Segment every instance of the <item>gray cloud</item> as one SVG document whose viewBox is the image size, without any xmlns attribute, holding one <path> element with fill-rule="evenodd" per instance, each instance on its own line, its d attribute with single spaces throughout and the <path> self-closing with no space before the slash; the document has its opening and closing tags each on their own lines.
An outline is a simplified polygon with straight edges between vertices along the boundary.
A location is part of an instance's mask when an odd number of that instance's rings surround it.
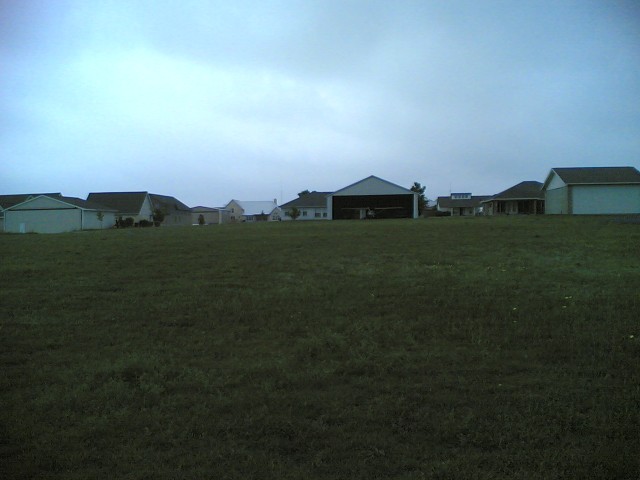
<svg viewBox="0 0 640 480">
<path fill-rule="evenodd" d="M 302 189 L 333 190 L 373 173 L 406 186 L 417 180 L 426 185 L 431 198 L 448 192 L 450 188 L 482 194 L 495 193 L 523 180 L 541 179 L 553 165 L 637 165 L 640 151 L 640 11 L 634 2 L 417 2 L 409 1 L 237 2 L 3 2 L 0 18 L 0 189 L 5 193 L 52 190 L 82 196 L 90 191 L 140 189 L 175 195 L 190 204 L 220 205 L 233 197 L 249 199 L 289 198 Z"/>
</svg>

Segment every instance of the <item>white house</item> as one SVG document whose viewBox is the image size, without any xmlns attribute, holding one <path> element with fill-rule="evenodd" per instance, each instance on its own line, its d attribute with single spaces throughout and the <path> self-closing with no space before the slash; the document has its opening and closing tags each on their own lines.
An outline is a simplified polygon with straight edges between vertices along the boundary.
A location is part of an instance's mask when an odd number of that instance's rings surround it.
<svg viewBox="0 0 640 480">
<path fill-rule="evenodd" d="M 116 210 L 77 198 L 60 196 L 51 197 L 44 195 L 39 195 L 5 209 L 5 231 L 16 233 L 60 233 L 80 230 L 101 229 L 110 228 L 115 225 Z"/>
<path fill-rule="evenodd" d="M 275 199 L 272 201 L 243 201 L 233 199 L 223 208 L 229 212 L 229 220 L 232 222 L 245 222 L 268 221 L 278 221 L 282 219 L 283 214 Z"/>
<path fill-rule="evenodd" d="M 327 211 L 329 219 L 347 219 L 418 218 L 419 212 L 418 207 L 419 195 L 415 192 L 372 175 L 366 178 L 339 190 L 327 196 Z"/>
<path fill-rule="evenodd" d="M 640 214 L 640 173 L 635 167 L 599 167 L 555 168 L 551 169 L 543 185 L 543 189 L 545 196 L 545 213 L 550 214 Z"/>
<path fill-rule="evenodd" d="M 328 217 L 326 197 L 332 192 L 320 192 L 314 191 L 312 192 L 302 194 L 297 198 L 280 206 L 284 215 L 284 220 L 291 220 L 291 211 L 294 207 L 297 208 L 300 213 L 298 220 L 327 220 Z"/>
</svg>

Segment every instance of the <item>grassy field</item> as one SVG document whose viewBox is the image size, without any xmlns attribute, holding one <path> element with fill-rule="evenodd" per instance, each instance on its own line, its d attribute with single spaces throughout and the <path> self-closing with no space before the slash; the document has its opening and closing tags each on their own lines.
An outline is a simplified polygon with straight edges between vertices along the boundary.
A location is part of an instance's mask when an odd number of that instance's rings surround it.
<svg viewBox="0 0 640 480">
<path fill-rule="evenodd" d="M 640 226 L 604 218 L 511 217 L 357 222 L 299 222 L 208 227 L 131 229 L 54 235 L 0 235 L 0 478 L 247 479 L 420 479 L 527 479 L 546 478 L 638 479 L 640 471 Z"/>
</svg>

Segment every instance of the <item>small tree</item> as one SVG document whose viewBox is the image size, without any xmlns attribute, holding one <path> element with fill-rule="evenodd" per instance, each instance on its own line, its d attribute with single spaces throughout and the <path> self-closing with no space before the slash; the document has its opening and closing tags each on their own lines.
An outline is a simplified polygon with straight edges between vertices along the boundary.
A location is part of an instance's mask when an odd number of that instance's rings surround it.
<svg viewBox="0 0 640 480">
<path fill-rule="evenodd" d="M 299 197 L 305 195 L 309 194 L 311 192 L 307 189 L 303 190 L 303 191 L 298 193 L 298 195 Z"/>
<path fill-rule="evenodd" d="M 420 182 L 414 182 L 410 189 L 412 192 L 418 193 L 419 197 L 418 202 L 418 210 L 420 216 L 423 212 L 427 205 L 427 200 L 425 194 L 426 187 L 421 186 Z"/>
<path fill-rule="evenodd" d="M 300 211 L 296 206 L 292 207 L 289 213 L 289 214 L 292 219 L 292 220 L 296 220 L 300 215 L 301 213 Z"/>
<path fill-rule="evenodd" d="M 104 216 L 103 212 L 99 211 L 98 211 L 96 216 L 97 216 L 98 221 L 101 223 L 101 229 L 103 225 Z"/>
<path fill-rule="evenodd" d="M 201 226 L 205 225 L 205 219 L 203 214 L 200 214 L 198 217 L 198 224 Z"/>
<path fill-rule="evenodd" d="M 156 208 L 153 212 L 153 219 L 155 226 L 159 227 L 165 218 L 165 213 L 161 210 Z"/>
</svg>

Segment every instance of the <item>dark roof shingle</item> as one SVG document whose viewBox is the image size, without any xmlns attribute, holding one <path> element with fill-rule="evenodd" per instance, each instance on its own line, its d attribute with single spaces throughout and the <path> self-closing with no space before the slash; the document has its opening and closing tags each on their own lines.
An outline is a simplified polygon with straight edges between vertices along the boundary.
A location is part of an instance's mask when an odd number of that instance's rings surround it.
<svg viewBox="0 0 640 480">
<path fill-rule="evenodd" d="M 499 200 L 514 200 L 535 199 L 544 200 L 544 193 L 542 190 L 542 183 L 537 181 L 524 181 L 493 196 L 484 201 Z"/>
<path fill-rule="evenodd" d="M 585 167 L 563 168 L 555 168 L 551 169 L 567 184 L 617 184 L 640 183 L 640 172 L 634 167 L 627 166 L 625 167 Z"/>
<path fill-rule="evenodd" d="M 147 196 L 147 192 L 102 192 L 98 193 L 90 193 L 87 198 L 87 201 L 93 202 L 110 207 L 116 210 L 121 214 L 130 214 L 137 215 L 141 211 L 144 201 Z"/>
<path fill-rule="evenodd" d="M 281 208 L 294 208 L 292 207 L 300 208 L 304 207 L 313 208 L 322 208 L 326 207 L 326 197 L 333 192 L 320 192 L 314 191 L 309 193 L 301 195 L 301 196 L 282 205 L 281 204 Z"/>
</svg>

